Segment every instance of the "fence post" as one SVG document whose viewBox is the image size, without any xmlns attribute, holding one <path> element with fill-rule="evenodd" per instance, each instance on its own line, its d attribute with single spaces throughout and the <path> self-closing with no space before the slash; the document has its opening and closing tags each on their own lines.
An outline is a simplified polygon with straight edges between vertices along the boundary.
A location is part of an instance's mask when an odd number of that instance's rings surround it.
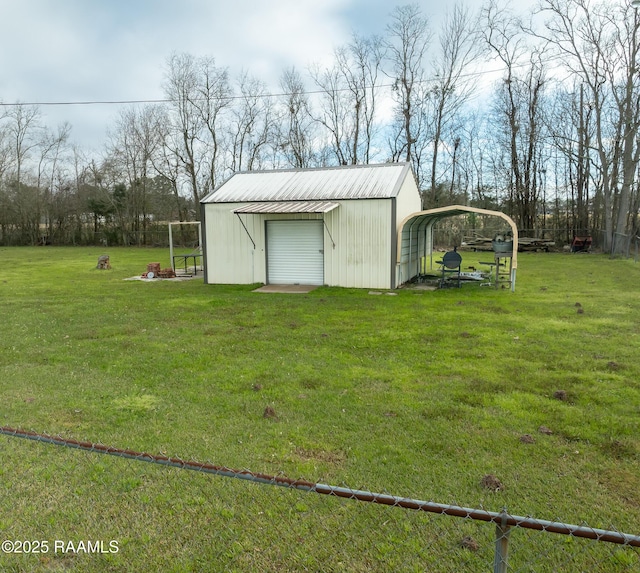
<svg viewBox="0 0 640 573">
<path fill-rule="evenodd" d="M 507 521 L 508 515 L 504 507 L 501 513 L 501 522 L 496 525 L 496 536 L 494 560 L 494 573 L 507 573 L 508 551 L 508 544 L 510 532 L 510 526 L 507 525 Z"/>
</svg>

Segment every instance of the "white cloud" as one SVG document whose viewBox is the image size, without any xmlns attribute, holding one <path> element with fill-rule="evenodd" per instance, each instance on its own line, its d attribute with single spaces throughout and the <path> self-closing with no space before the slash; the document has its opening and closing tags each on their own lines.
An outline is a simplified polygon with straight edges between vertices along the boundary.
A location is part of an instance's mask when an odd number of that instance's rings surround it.
<svg viewBox="0 0 640 573">
<path fill-rule="evenodd" d="M 157 99 L 162 97 L 162 79 L 165 62 L 172 52 L 215 57 L 217 65 L 228 67 L 233 77 L 244 71 L 266 82 L 269 87 L 277 91 L 279 77 L 285 69 L 294 65 L 302 72 L 312 63 L 326 63 L 331 60 L 334 48 L 348 41 L 354 31 L 363 34 L 382 33 L 395 3 L 385 0 L 173 0 L 0 0 L 0 12 L 3 16 L 3 32 L 0 36 L 0 100 L 5 102 L 94 101 Z M 89 136 L 96 141 L 104 138 L 105 129 L 119 109 L 114 106 L 46 106 L 41 109 L 50 126 L 69 119 L 75 137 L 83 143 Z"/>
<path fill-rule="evenodd" d="M 284 69 L 292 65 L 304 68 L 311 62 L 329 58 L 334 46 L 347 40 L 352 25 L 343 18 L 343 9 L 352 0 L 265 0 L 184 0 L 179 2 L 164 0 L 21 0 L 0 0 L 0 9 L 5 24 L 0 40 L 0 100 L 7 102 L 25 102 L 154 99 L 161 97 L 163 68 L 171 52 L 187 52 L 197 56 L 212 55 L 219 65 L 228 67 L 233 75 L 246 71 L 273 86 Z M 77 132 L 82 129 L 74 119 L 75 107 L 54 108 L 46 107 L 42 111 L 56 123 L 67 116 Z M 107 111 L 96 106 L 91 108 L 93 115 L 106 115 Z M 78 112 L 84 123 L 90 114 Z"/>
<path fill-rule="evenodd" d="M 5 99 L 43 99 L 53 92 L 58 97 L 66 85 L 71 88 L 70 98 L 79 90 L 87 94 L 103 88 L 114 94 L 113 85 L 128 81 L 118 89 L 128 98 L 128 84 L 142 84 L 156 74 L 172 51 L 214 56 L 220 64 L 239 69 L 270 71 L 284 61 L 302 65 L 331 53 L 333 46 L 347 39 L 350 27 L 340 16 L 344 1 L 278 0 L 259 2 L 249 0 L 215 1 L 194 0 L 170 3 L 165 0 L 111 0 L 107 2 L 68 0 L 54 2 L 43 0 L 24 0 L 18 3 L 0 0 L 4 21 L 10 24 L 0 38 L 0 60 L 4 73 L 0 80 L 0 96 Z"/>
</svg>

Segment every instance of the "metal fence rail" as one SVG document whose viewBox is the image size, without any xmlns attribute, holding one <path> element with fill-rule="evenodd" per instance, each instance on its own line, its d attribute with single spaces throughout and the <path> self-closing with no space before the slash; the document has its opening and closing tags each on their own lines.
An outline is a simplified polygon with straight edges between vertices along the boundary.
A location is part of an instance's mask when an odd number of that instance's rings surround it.
<svg viewBox="0 0 640 573">
<path fill-rule="evenodd" d="M 505 509 L 499 512 L 420 500 L 358 489 L 312 482 L 304 480 L 234 469 L 222 466 L 141 452 L 8 427 L 0 427 L 0 434 L 47 444 L 152 464 L 242 480 L 327 496 L 416 511 L 462 518 L 468 520 L 495 524 L 493 572 L 507 572 L 510 535 L 513 528 L 564 535 L 623 546 L 632 552 L 629 567 L 615 570 L 640 570 L 640 555 L 636 550 L 640 545 L 640 536 L 615 531 L 509 514 Z"/>
</svg>

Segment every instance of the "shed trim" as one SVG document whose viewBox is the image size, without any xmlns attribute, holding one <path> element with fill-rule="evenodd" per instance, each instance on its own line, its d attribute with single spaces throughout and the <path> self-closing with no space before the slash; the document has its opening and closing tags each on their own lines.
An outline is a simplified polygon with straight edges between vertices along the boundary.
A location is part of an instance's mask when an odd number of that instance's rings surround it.
<svg viewBox="0 0 640 573">
<path fill-rule="evenodd" d="M 238 214 L 242 213 L 247 214 L 283 214 L 306 213 L 327 213 L 338 207 L 339 203 L 327 201 L 276 201 L 272 202 L 254 202 L 239 208 L 233 209 L 233 213 Z"/>
</svg>

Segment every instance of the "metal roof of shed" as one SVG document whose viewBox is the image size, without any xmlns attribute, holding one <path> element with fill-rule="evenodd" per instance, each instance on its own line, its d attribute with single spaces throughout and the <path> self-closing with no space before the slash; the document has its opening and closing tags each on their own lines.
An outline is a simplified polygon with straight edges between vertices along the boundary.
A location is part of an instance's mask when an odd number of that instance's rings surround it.
<svg viewBox="0 0 640 573">
<path fill-rule="evenodd" d="M 278 201 L 306 201 L 356 199 L 379 199 L 396 197 L 410 169 L 409 163 L 386 163 L 388 164 L 346 166 L 329 168 L 241 172 L 235 174 L 218 188 L 203 198 L 201 203 L 271 202 Z"/>
</svg>

